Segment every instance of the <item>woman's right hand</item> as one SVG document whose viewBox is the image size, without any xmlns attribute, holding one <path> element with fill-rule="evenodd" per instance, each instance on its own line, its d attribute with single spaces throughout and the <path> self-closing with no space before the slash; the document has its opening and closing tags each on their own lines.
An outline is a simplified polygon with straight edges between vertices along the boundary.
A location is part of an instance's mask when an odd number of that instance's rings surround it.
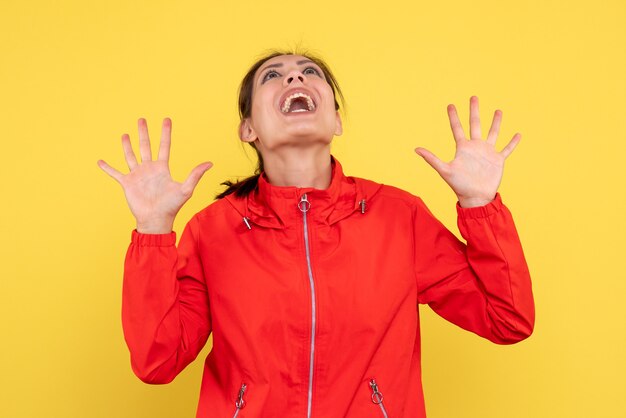
<svg viewBox="0 0 626 418">
<path fill-rule="evenodd" d="M 168 166 L 171 140 L 171 121 L 168 117 L 163 120 L 161 140 L 157 159 L 153 161 L 147 127 L 146 120 L 142 118 L 138 120 L 139 140 L 139 149 L 142 163 L 138 162 L 132 148 L 128 134 L 122 135 L 122 144 L 125 156 L 130 172 L 125 175 L 112 167 L 102 160 L 98 160 L 98 166 L 118 182 L 123 188 L 129 207 L 137 222 L 137 232 L 151 234 L 163 234 L 171 232 L 176 214 L 190 197 L 203 174 L 212 167 L 212 162 L 203 163 L 194 168 L 183 183 L 176 182 L 172 178 Z"/>
</svg>

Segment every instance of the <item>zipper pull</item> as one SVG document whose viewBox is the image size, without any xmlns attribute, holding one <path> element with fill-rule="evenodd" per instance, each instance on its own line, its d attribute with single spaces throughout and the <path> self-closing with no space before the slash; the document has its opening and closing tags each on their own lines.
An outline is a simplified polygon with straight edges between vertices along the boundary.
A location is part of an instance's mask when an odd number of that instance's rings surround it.
<svg viewBox="0 0 626 418">
<path fill-rule="evenodd" d="M 379 391 L 378 386 L 376 383 L 375 379 L 371 379 L 369 383 L 370 386 L 372 390 L 372 402 L 376 404 L 381 404 L 383 400 L 383 396 L 381 392 Z"/>
<path fill-rule="evenodd" d="M 304 213 L 308 212 L 311 206 L 310 202 L 308 200 L 306 193 L 302 195 L 301 199 L 298 204 L 298 207 L 300 211 Z"/>
<path fill-rule="evenodd" d="M 243 396 L 247 387 L 245 383 L 244 383 L 240 389 L 239 391 L 238 398 L 236 402 L 236 405 L 237 409 L 242 409 L 245 405 L 245 401 L 243 398 Z"/>
<path fill-rule="evenodd" d="M 366 210 L 366 201 L 367 200 L 363 199 L 358 203 L 360 203 L 361 211 L 362 214 L 364 214 Z"/>
</svg>

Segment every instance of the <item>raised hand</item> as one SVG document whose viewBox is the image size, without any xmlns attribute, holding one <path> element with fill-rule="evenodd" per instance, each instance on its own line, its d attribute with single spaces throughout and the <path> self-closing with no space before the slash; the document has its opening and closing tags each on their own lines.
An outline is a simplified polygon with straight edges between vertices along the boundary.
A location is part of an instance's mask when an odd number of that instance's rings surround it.
<svg viewBox="0 0 626 418">
<path fill-rule="evenodd" d="M 521 135 L 517 132 L 501 152 L 496 152 L 495 145 L 501 124 L 502 114 L 501 110 L 496 110 L 486 140 L 482 140 L 478 101 L 477 96 L 471 96 L 470 101 L 470 139 L 466 137 L 459 119 L 454 105 L 449 105 L 447 109 L 451 127 L 456 144 L 456 151 L 454 159 L 448 163 L 442 161 L 431 152 L 423 148 L 416 148 L 415 152 L 426 160 L 440 175 L 454 191 L 462 207 L 472 207 L 485 205 L 494 199 L 502 178 L 505 159 L 510 155 L 521 139 Z"/>
<path fill-rule="evenodd" d="M 191 196 L 202 175 L 212 166 L 212 162 L 205 162 L 195 167 L 183 183 L 178 183 L 172 179 L 169 169 L 169 158 L 171 139 L 171 121 L 168 117 L 163 120 L 161 139 L 157 160 L 153 160 L 151 150 L 146 120 L 142 118 L 138 120 L 139 144 L 141 163 L 137 161 L 127 134 L 122 135 L 122 146 L 130 172 L 126 176 L 102 160 L 98 160 L 98 166 L 118 182 L 123 188 L 129 207 L 137 222 L 137 231 L 141 233 L 160 234 L 171 232 L 176 214 L 184 204 Z"/>
</svg>

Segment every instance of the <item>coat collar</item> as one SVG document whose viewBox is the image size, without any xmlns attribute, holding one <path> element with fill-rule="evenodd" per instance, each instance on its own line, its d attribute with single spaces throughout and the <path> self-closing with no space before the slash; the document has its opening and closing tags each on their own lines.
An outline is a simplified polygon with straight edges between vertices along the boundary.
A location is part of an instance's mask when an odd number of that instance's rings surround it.
<svg viewBox="0 0 626 418">
<path fill-rule="evenodd" d="M 323 189 L 275 186 L 270 184 L 264 174 L 259 177 L 257 190 L 242 199 L 235 198 L 232 194 L 225 197 L 240 213 L 249 222 L 263 227 L 276 228 L 283 228 L 301 223 L 303 215 L 298 204 L 305 193 L 311 206 L 306 216 L 311 223 L 331 224 L 352 214 L 363 209 L 363 201 L 375 193 L 381 185 L 369 181 L 345 176 L 338 160 L 331 156 L 331 165 L 332 169 L 331 182 L 327 189 Z"/>
</svg>

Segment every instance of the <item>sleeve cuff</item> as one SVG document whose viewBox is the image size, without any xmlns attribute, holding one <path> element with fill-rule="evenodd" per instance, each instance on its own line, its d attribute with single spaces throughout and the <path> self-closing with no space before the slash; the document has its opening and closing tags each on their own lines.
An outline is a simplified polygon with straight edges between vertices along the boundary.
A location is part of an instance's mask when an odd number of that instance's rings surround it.
<svg viewBox="0 0 626 418">
<path fill-rule="evenodd" d="M 487 204 L 483 206 L 474 207 L 470 208 L 464 208 L 460 206 L 458 201 L 456 205 L 457 213 L 460 218 L 467 219 L 485 218 L 493 214 L 498 212 L 503 206 L 500 194 L 496 193 L 494 200 Z"/>
<path fill-rule="evenodd" d="M 176 242 L 176 233 L 173 231 L 169 233 L 165 234 L 145 234 L 139 233 L 136 229 L 132 231 L 131 239 L 131 243 L 140 246 L 155 247 L 174 246 Z"/>
</svg>

